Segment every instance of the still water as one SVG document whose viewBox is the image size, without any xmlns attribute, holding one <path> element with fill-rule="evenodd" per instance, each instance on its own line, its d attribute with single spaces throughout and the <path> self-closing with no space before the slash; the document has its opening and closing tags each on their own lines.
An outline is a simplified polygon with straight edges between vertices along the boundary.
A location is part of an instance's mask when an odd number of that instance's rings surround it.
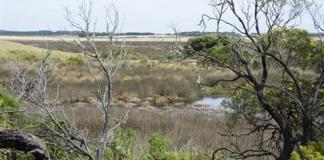
<svg viewBox="0 0 324 160">
<path fill-rule="evenodd" d="M 201 99 L 194 102 L 194 104 L 203 105 L 205 105 L 209 107 L 209 109 L 217 109 L 221 107 L 222 107 L 222 102 L 223 102 L 229 99 L 228 97 L 205 97 Z"/>
</svg>

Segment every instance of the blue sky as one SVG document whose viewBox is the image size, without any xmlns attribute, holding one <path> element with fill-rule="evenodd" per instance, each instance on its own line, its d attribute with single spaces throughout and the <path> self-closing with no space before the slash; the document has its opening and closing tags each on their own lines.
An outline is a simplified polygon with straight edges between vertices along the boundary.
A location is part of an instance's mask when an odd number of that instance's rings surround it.
<svg viewBox="0 0 324 160">
<path fill-rule="evenodd" d="M 208 4 L 210 0 L 95 0 L 95 8 L 94 16 L 98 18 L 98 26 L 103 26 L 99 18 L 104 16 L 104 6 L 114 3 L 117 7 L 124 21 L 124 32 L 146 32 L 165 33 L 172 32 L 168 26 L 171 24 L 176 24 L 181 31 L 192 31 L 202 29 L 196 24 L 198 24 L 203 13 L 211 13 L 211 8 Z M 69 30 L 71 29 L 64 18 L 64 6 L 67 6 L 76 12 L 77 7 L 83 0 L 0 0 L 0 30 L 17 30 L 21 31 L 32 30 Z M 304 17 L 305 20 L 304 27 L 311 29 L 311 21 L 309 21 L 309 17 Z M 210 24 L 208 30 L 213 32 L 215 29 L 215 25 Z M 98 27 L 98 30 L 103 30 L 103 28 Z"/>
</svg>

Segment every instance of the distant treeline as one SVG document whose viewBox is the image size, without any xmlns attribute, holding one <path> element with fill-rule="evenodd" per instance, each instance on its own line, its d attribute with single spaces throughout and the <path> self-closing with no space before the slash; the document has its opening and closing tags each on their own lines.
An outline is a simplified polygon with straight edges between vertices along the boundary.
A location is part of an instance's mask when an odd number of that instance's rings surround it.
<svg viewBox="0 0 324 160">
<path fill-rule="evenodd" d="M 79 31 L 52 31 L 48 30 L 32 31 L 12 31 L 0 30 L 0 35 L 5 36 L 58 36 L 67 35 L 74 36 L 78 36 L 82 37 L 86 34 Z M 161 35 L 159 34 L 148 32 L 127 32 L 118 34 L 120 36 L 144 36 L 157 35 Z M 186 31 L 188 32 L 184 32 L 178 33 L 182 36 L 198 36 L 216 33 L 214 32 L 210 32 L 190 31 Z M 105 32 L 96 32 L 95 35 L 98 36 L 107 36 L 107 33 Z M 232 32 L 224 32 L 224 34 L 233 35 L 239 36 L 239 34 Z M 165 34 L 168 35 L 175 35 L 173 34 Z"/>
<path fill-rule="evenodd" d="M 84 37 L 85 35 L 86 34 L 79 31 L 52 31 L 48 30 L 30 31 L 12 31 L 0 30 L 0 36 L 61 36 L 65 35 L 70 36 L 75 36 Z M 121 33 L 117 35 L 120 36 L 144 36 L 157 35 L 161 35 L 159 34 L 148 32 L 124 32 L 126 33 Z M 182 36 L 199 36 L 211 34 L 215 34 L 215 32 L 208 32 L 192 31 L 189 31 L 185 32 L 180 32 L 179 34 Z M 234 36 L 240 36 L 240 34 L 233 32 L 222 32 L 222 34 Z M 95 35 L 98 36 L 107 36 L 107 33 L 105 32 L 96 32 Z M 315 37 L 324 36 L 324 33 L 311 33 L 311 35 Z M 175 34 L 166 34 L 164 35 L 173 35 Z"/>
<path fill-rule="evenodd" d="M 189 32 L 181 32 L 180 35 L 185 36 L 198 36 L 207 35 L 214 34 L 217 32 L 204 32 L 196 31 L 193 31 Z M 235 36 L 240 36 L 240 34 L 233 32 L 223 32 L 220 34 Z"/>
<path fill-rule="evenodd" d="M 78 31 L 52 31 L 48 30 L 32 31 L 12 31 L 0 30 L 0 35 L 5 36 L 60 36 L 64 35 L 79 36 L 81 37 L 85 35 L 85 33 Z M 138 36 L 155 35 L 154 33 L 146 32 L 125 32 L 127 33 L 122 33 L 118 35 L 125 35 L 125 36 L 129 35 Z M 98 36 L 107 36 L 107 33 L 103 32 L 96 32 L 95 34 Z"/>
<path fill-rule="evenodd" d="M 80 33 L 81 32 L 75 31 L 51 31 L 47 30 L 33 31 L 10 31 L 0 30 L 0 35 L 5 36 L 46 36 L 63 35 L 79 35 Z"/>
</svg>

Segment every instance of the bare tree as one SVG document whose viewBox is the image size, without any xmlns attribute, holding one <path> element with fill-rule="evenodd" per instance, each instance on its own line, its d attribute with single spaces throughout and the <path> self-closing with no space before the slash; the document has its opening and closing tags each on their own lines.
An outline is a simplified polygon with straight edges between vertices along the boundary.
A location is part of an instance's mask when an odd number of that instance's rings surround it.
<svg viewBox="0 0 324 160">
<path fill-rule="evenodd" d="M 173 23 L 172 22 L 169 26 L 171 30 L 172 30 L 175 37 L 175 41 L 174 41 L 176 46 L 179 46 L 181 42 L 181 33 L 180 29 L 179 29 L 177 24 Z"/>
<path fill-rule="evenodd" d="M 96 89 L 96 97 L 100 103 L 97 107 L 101 111 L 102 115 L 103 123 L 100 135 L 97 139 L 90 139 L 88 133 L 87 129 L 79 129 L 72 123 L 66 115 L 62 106 L 58 106 L 59 88 L 57 98 L 50 99 L 47 90 L 49 86 L 48 73 L 51 69 L 48 65 L 48 59 L 51 53 L 49 49 L 45 52 L 35 76 L 31 76 L 19 65 L 15 63 L 12 64 L 12 73 L 13 77 L 12 84 L 12 89 L 15 93 L 20 101 L 23 101 L 26 107 L 29 106 L 29 113 L 42 119 L 50 119 L 50 124 L 46 121 L 40 122 L 45 129 L 46 133 L 51 135 L 53 143 L 58 144 L 57 147 L 68 152 L 75 152 L 82 156 L 92 160 L 100 160 L 104 159 L 104 154 L 109 143 L 112 139 L 115 131 L 121 124 L 127 120 L 128 111 L 123 120 L 117 123 L 111 121 L 111 106 L 113 99 L 112 82 L 115 74 L 122 64 L 127 52 L 122 45 L 117 45 L 117 38 L 114 37 L 120 32 L 121 27 L 119 15 L 116 9 L 113 5 L 106 8 L 106 30 L 107 40 L 106 46 L 107 50 L 103 51 L 98 49 L 96 42 L 96 23 L 92 18 L 93 4 L 90 0 L 88 4 L 85 0 L 79 7 L 78 19 L 80 22 L 76 20 L 70 10 L 66 7 L 66 19 L 74 28 L 79 30 L 84 34 L 84 38 L 76 38 L 72 43 L 80 48 L 84 55 L 84 60 L 87 67 L 93 80 L 94 86 Z M 104 77 L 99 79 L 99 76 Z M 99 70 L 100 75 L 97 74 Z"/>
<path fill-rule="evenodd" d="M 229 157 L 237 159 L 243 159 L 253 157 L 269 156 L 279 160 L 288 160 L 293 150 L 301 144 L 306 144 L 311 141 L 317 141 L 322 138 L 323 102 L 322 91 L 324 83 L 323 52 L 321 44 L 316 42 L 316 45 L 301 52 L 302 45 L 308 47 L 306 42 L 312 42 L 313 38 L 307 37 L 307 32 L 292 30 L 300 23 L 299 19 L 305 8 L 307 1 L 284 0 L 212 0 L 211 5 L 214 9 L 214 15 L 203 15 L 201 24 L 206 25 L 208 20 L 213 20 L 217 21 L 217 31 L 221 32 L 221 27 L 225 26 L 232 29 L 236 32 L 240 33 L 243 37 L 229 37 L 218 34 L 219 47 L 212 54 L 201 50 L 198 51 L 194 48 L 186 47 L 186 53 L 196 58 L 201 62 L 212 66 L 225 68 L 236 75 L 231 79 L 218 79 L 213 83 L 206 83 L 200 82 L 201 84 L 213 87 L 220 83 L 229 82 L 242 81 L 247 84 L 237 86 L 235 90 L 234 94 L 239 93 L 244 102 L 232 100 L 231 105 L 242 119 L 249 124 L 248 132 L 240 133 L 227 133 L 222 135 L 236 139 L 245 136 L 255 135 L 256 142 L 254 146 L 242 148 L 235 140 L 229 140 L 230 147 L 216 150 L 213 155 L 213 160 L 218 152 L 229 153 Z M 295 68 L 307 68 L 315 71 L 316 75 L 310 80 L 306 80 Z M 274 68 L 279 76 L 281 74 L 279 83 L 272 83 L 269 79 L 270 73 Z M 306 62 L 303 57 L 305 55 L 315 58 Z M 288 38 L 290 36 L 298 36 L 295 41 Z M 314 24 L 320 29 L 318 22 Z M 285 38 L 288 40 L 284 42 Z"/>
<path fill-rule="evenodd" d="M 92 20 L 92 13 L 93 5 L 92 1 L 89 1 L 88 6 L 85 0 L 79 8 L 79 13 L 77 14 L 81 20 L 80 23 L 74 20 L 73 15 L 68 8 L 66 11 L 66 19 L 75 29 L 79 29 L 83 33 L 85 33 L 85 41 L 81 41 L 80 39 L 75 39 L 74 42 L 82 51 L 84 55 L 86 63 L 93 79 L 97 90 L 97 97 L 100 102 L 100 106 L 97 107 L 102 111 L 104 121 L 101 135 L 96 153 L 95 159 L 99 160 L 103 159 L 103 156 L 107 145 L 111 140 L 115 131 L 120 124 L 112 125 L 110 121 L 111 117 L 111 105 L 113 96 L 112 89 L 112 81 L 115 74 L 118 69 L 127 55 L 127 51 L 122 46 L 118 46 L 117 42 L 118 42 L 117 34 L 120 33 L 122 28 L 118 11 L 114 5 L 112 5 L 106 8 L 105 22 L 106 26 L 107 41 L 106 45 L 107 49 L 107 53 L 104 53 L 97 48 L 95 30 L 96 26 L 96 22 Z M 104 77 L 104 85 L 101 84 L 100 81 L 94 73 L 93 67 L 92 63 L 96 63 L 96 66 L 99 66 L 100 71 Z M 125 118 L 127 120 L 127 112 Z M 89 48 L 86 46 L 90 46 Z"/>
<path fill-rule="evenodd" d="M 95 159 L 94 158 L 91 153 L 89 146 L 89 139 L 86 130 L 81 130 L 71 124 L 68 120 L 62 108 L 57 106 L 58 98 L 50 99 L 48 92 L 49 85 L 48 74 L 49 69 L 47 63 L 47 61 L 50 55 L 50 50 L 44 54 L 44 56 L 41 61 L 39 68 L 37 68 L 35 72 L 36 76 L 32 76 L 26 72 L 23 67 L 16 63 L 12 63 L 11 67 L 12 73 L 12 82 L 11 89 L 19 99 L 19 101 L 23 103 L 25 108 L 25 114 L 28 115 L 33 116 L 41 125 L 45 129 L 44 134 L 48 134 L 55 137 L 53 141 L 57 140 L 57 144 L 62 141 L 66 145 L 62 146 L 63 150 L 77 151 L 76 152 L 91 159 Z M 50 123 L 46 120 L 49 119 Z"/>
</svg>

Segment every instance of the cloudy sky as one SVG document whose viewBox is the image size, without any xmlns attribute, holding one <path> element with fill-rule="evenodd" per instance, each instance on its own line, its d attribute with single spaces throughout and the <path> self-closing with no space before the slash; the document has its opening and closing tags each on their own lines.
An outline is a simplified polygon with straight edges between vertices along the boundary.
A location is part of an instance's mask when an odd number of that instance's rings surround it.
<svg viewBox="0 0 324 160">
<path fill-rule="evenodd" d="M 100 22 L 100 17 L 105 15 L 104 7 L 114 3 L 117 7 L 124 21 L 124 31 L 149 32 L 172 32 L 168 26 L 171 24 L 177 24 L 181 30 L 198 30 L 201 28 L 196 24 L 198 24 L 202 13 L 210 11 L 210 7 L 208 6 L 209 0 L 113 0 L 95 0 L 96 7 L 95 15 Z M 0 0 L 0 30 L 40 30 L 44 29 L 55 30 L 61 30 L 68 29 L 69 27 L 64 18 L 64 6 L 68 6 L 72 10 L 76 10 L 78 4 L 80 4 L 83 0 Z"/>
<path fill-rule="evenodd" d="M 203 13 L 211 13 L 212 10 L 208 4 L 210 0 L 95 0 L 95 9 L 94 16 L 98 18 L 98 26 L 103 26 L 100 22 L 101 19 L 105 14 L 104 6 L 108 6 L 113 3 L 116 5 L 124 21 L 124 32 L 146 32 L 165 33 L 172 32 L 169 26 L 171 24 L 176 24 L 181 31 L 188 31 L 199 30 L 202 28 L 197 25 Z M 0 30 L 14 30 L 18 31 L 39 30 L 67 30 L 71 29 L 64 18 L 65 13 L 64 6 L 70 7 L 73 12 L 77 11 L 77 7 L 83 0 L 0 0 Z M 309 29 L 311 28 L 311 24 L 308 18 L 306 16 L 304 26 Z M 215 25 L 210 24 L 208 30 L 213 32 L 215 29 Z M 98 30 L 103 30 L 103 28 L 98 27 Z"/>
</svg>

